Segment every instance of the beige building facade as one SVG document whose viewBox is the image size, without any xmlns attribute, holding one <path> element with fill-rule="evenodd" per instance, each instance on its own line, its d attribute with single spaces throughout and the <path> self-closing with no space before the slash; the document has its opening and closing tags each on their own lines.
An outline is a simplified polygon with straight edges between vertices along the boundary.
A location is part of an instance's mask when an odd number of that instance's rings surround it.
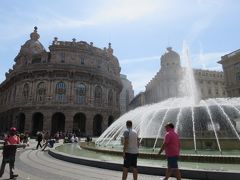
<svg viewBox="0 0 240 180">
<path fill-rule="evenodd" d="M 227 95 L 230 97 L 239 97 L 240 95 L 240 49 L 225 55 L 220 58 L 222 59 L 218 62 L 221 64 L 222 64 L 224 75 L 225 78 Z"/>
<path fill-rule="evenodd" d="M 168 47 L 165 53 L 161 56 L 160 61 L 161 67 L 159 71 L 151 81 L 146 85 L 145 96 L 145 100 L 146 104 L 159 102 L 172 97 L 178 97 L 180 94 L 179 88 L 182 77 L 182 69 L 180 63 L 180 56 L 174 51 L 173 51 L 171 47 Z"/>
<path fill-rule="evenodd" d="M 201 99 L 216 98 L 226 97 L 227 94 L 226 93 L 225 85 L 224 76 L 223 72 L 219 71 L 214 71 L 198 69 L 194 69 L 194 75 Z"/>
<path fill-rule="evenodd" d="M 9 127 L 16 126 L 19 132 L 27 131 L 34 134 L 38 131 L 45 130 L 54 133 L 58 131 L 66 132 L 80 129 L 82 135 L 99 136 L 120 114 L 120 107 L 119 96 L 122 89 L 122 84 L 120 78 L 120 68 L 118 60 L 113 54 L 110 42 L 108 48 L 101 49 L 94 46 L 92 42 L 89 44 L 84 41 L 77 42 L 76 39 L 69 41 L 59 41 L 56 37 L 49 47 L 50 52 L 47 52 L 39 40 L 40 37 L 35 26 L 34 32 L 30 33 L 30 38 L 21 48 L 19 53 L 15 59 L 15 63 L 11 69 L 6 74 L 6 78 L 0 85 L 0 132 L 7 131 Z"/>
</svg>

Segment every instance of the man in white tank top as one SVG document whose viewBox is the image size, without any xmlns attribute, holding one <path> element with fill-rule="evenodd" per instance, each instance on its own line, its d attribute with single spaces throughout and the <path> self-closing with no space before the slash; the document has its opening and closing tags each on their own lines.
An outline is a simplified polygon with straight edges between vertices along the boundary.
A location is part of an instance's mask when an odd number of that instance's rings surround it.
<svg viewBox="0 0 240 180">
<path fill-rule="evenodd" d="M 129 120 L 126 123 L 126 127 L 128 128 L 124 131 L 123 135 L 124 139 L 123 154 L 124 163 L 123 164 L 123 169 L 122 180 L 127 180 L 128 170 L 130 167 L 133 167 L 133 179 L 136 180 L 137 180 L 138 173 L 137 170 L 137 159 L 139 151 L 139 141 L 137 132 L 133 129 L 132 128 L 132 121 Z"/>
</svg>

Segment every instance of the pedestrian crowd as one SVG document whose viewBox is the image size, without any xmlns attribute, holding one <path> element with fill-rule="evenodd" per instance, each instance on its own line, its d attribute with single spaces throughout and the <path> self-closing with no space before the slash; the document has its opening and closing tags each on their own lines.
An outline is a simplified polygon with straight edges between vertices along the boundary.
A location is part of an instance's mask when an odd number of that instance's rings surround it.
<svg viewBox="0 0 240 180">
<path fill-rule="evenodd" d="M 0 138 L 1 139 L 3 139 L 2 154 L 3 155 L 2 162 L 0 169 L 0 179 L 4 173 L 6 164 L 8 163 L 9 164 L 10 174 L 10 179 L 14 179 L 15 178 L 19 175 L 14 173 L 15 159 L 17 148 L 24 148 L 28 146 L 29 146 L 30 134 L 29 132 L 22 133 L 18 133 L 16 128 L 15 127 L 11 127 L 8 133 L 3 134 Z M 70 143 L 68 142 L 75 143 L 73 142 L 78 143 L 80 138 L 76 134 L 76 133 L 67 132 L 66 134 L 61 132 L 55 132 L 57 133 L 50 135 L 49 131 L 38 131 L 35 136 L 36 138 L 37 144 L 35 149 L 41 148 L 42 151 L 44 151 L 46 147 L 53 148 L 55 143 L 58 143 L 60 139 L 63 139 L 65 143 Z"/>
</svg>

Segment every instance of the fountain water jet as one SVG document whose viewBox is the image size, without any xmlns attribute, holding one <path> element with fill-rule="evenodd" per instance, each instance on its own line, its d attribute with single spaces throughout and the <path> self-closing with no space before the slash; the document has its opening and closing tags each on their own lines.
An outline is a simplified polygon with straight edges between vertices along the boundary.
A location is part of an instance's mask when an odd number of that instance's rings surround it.
<svg viewBox="0 0 240 180">
<path fill-rule="evenodd" d="M 116 121 L 100 136 L 96 142 L 99 145 L 113 145 L 119 144 L 125 126 L 125 122 L 130 119 L 133 121 L 134 128 L 139 132 L 140 141 L 143 146 L 151 147 L 153 151 L 160 146 L 160 142 L 163 138 L 164 131 L 162 127 L 168 121 L 175 122 L 176 130 L 179 134 L 182 141 L 182 148 L 191 148 L 191 143 L 195 153 L 200 149 L 217 149 L 221 154 L 223 149 L 238 149 L 240 146 L 240 136 L 235 127 L 234 120 L 232 114 L 227 114 L 224 109 L 228 109 L 228 111 L 234 111 L 234 117 L 240 117 L 240 104 L 236 101 L 232 99 L 218 99 L 219 103 L 214 99 L 204 100 L 200 100 L 199 92 L 196 85 L 189 55 L 189 51 L 186 43 L 183 43 L 183 54 L 182 56 L 185 63 L 184 75 L 180 87 L 182 93 L 179 98 L 172 98 L 155 104 L 143 106 L 135 109 L 125 114 Z M 224 139 L 229 138 L 232 143 L 226 143 Z M 210 124 L 211 129 L 209 129 L 208 124 Z M 219 128 L 214 127 L 218 124 Z"/>
</svg>

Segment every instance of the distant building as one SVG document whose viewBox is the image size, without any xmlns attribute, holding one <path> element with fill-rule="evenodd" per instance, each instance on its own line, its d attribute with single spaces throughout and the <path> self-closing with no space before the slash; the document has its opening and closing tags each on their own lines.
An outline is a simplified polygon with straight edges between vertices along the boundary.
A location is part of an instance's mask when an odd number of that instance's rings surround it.
<svg viewBox="0 0 240 180">
<path fill-rule="evenodd" d="M 129 110 L 129 104 L 134 97 L 134 93 L 131 81 L 128 80 L 126 75 L 121 74 L 120 77 L 122 82 L 123 88 L 120 94 L 120 110 L 121 114 L 123 114 Z"/>
<path fill-rule="evenodd" d="M 141 92 L 137 94 L 130 103 L 129 106 L 129 110 L 131 110 L 137 107 L 142 106 L 146 104 L 145 100 L 145 96 L 144 92 Z"/>
<path fill-rule="evenodd" d="M 146 85 L 146 89 L 144 93 L 145 99 L 146 104 L 159 102 L 172 97 L 180 97 L 184 88 L 180 87 L 185 85 L 181 83 L 185 70 L 185 68 L 181 67 L 180 60 L 180 56 L 174 51 L 169 47 L 165 53 L 161 57 L 161 69 L 157 73 L 153 79 Z M 220 97 L 226 97 L 224 77 L 223 72 L 219 71 L 214 71 L 197 69 L 193 69 L 194 75 L 201 99 L 204 99 Z"/>
<path fill-rule="evenodd" d="M 161 56 L 161 69 L 150 82 L 146 85 L 145 98 L 147 104 L 150 103 L 162 101 L 169 98 L 173 97 L 177 97 L 181 96 L 181 82 L 185 70 L 180 64 L 180 56 L 176 52 L 171 49 L 173 48 L 167 48 L 167 52 Z M 223 72 L 197 69 L 193 70 L 197 86 L 200 92 L 201 99 L 213 98 L 220 97 L 225 97 L 226 95 L 225 90 L 225 86 Z"/>
<path fill-rule="evenodd" d="M 179 89 L 181 78 L 182 80 L 182 71 L 183 71 L 180 64 L 180 56 L 174 51 L 173 51 L 171 47 L 168 47 L 166 52 L 161 57 L 161 69 L 157 73 L 155 76 L 146 86 L 145 96 L 146 104 L 162 101 L 169 98 L 174 97 L 178 97 L 180 93 Z"/>
<path fill-rule="evenodd" d="M 194 75 L 196 82 L 197 86 L 199 89 L 201 97 L 201 99 L 216 98 L 222 97 L 226 97 L 227 93 L 226 95 L 225 85 L 224 76 L 223 72 L 219 71 L 212 71 L 208 70 L 194 69 Z"/>
<path fill-rule="evenodd" d="M 38 131 L 46 130 L 52 133 L 59 131 L 65 132 L 69 131 L 80 130 L 82 135 L 99 136 L 120 114 L 120 106 L 119 98 L 122 88 L 122 84 L 120 78 L 120 68 L 118 60 L 113 54 L 110 42 L 108 48 L 100 49 L 84 41 L 77 42 L 76 39 L 69 41 L 59 41 L 56 37 L 49 47 L 50 52 L 47 52 L 38 39 L 40 37 L 35 26 L 35 30 L 30 35 L 30 39 L 23 45 L 15 59 L 15 63 L 12 68 L 6 74 L 6 79 L 0 85 L 0 132 L 7 131 L 10 126 L 16 126 L 19 132 L 27 131 L 34 134 Z"/>
<path fill-rule="evenodd" d="M 225 78 L 227 95 L 230 97 L 239 97 L 240 95 L 240 49 L 225 55 L 220 58 L 222 59 L 218 62 L 221 64 L 222 64 L 224 75 Z"/>
</svg>

